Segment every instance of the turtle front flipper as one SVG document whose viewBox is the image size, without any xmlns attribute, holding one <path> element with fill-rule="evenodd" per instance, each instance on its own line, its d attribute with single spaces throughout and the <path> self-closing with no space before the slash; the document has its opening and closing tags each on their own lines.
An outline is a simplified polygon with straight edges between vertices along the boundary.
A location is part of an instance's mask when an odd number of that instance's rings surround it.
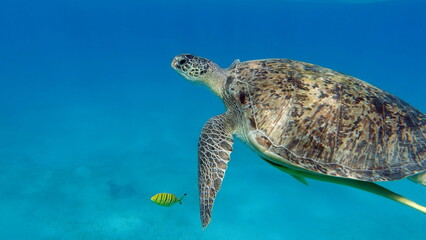
<svg viewBox="0 0 426 240">
<path fill-rule="evenodd" d="M 227 164 L 230 159 L 230 155 L 232 151 L 233 139 L 232 137 L 233 129 L 232 125 L 228 119 L 226 114 L 222 114 L 209 119 L 203 128 L 199 139 L 198 148 L 198 180 L 200 204 L 200 212 L 203 229 L 208 225 L 211 219 L 211 215 L 212 209 L 216 195 L 220 188 L 227 168 Z"/>
</svg>

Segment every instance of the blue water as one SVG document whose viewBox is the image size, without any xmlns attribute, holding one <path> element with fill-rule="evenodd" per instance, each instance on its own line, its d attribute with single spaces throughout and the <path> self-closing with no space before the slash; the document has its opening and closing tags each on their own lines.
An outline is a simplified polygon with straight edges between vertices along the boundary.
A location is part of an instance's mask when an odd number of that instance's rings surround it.
<svg viewBox="0 0 426 240">
<path fill-rule="evenodd" d="M 345 239 L 362 240 L 423 239 L 426 226 L 425 215 L 405 206 L 355 189 L 314 181 L 307 187 L 265 163 L 240 142 L 236 142 L 225 180 L 215 205 L 211 224 L 203 231 L 199 220 L 197 178 L 197 142 L 200 129 L 207 119 L 224 111 L 222 103 L 205 88 L 191 84 L 171 69 L 170 62 L 176 54 L 191 53 L 209 58 L 226 68 L 236 57 L 243 61 L 262 58 L 287 58 L 314 63 L 356 76 L 396 95 L 425 113 L 426 71 L 426 3 L 420 0 L 374 1 L 358 4 L 353 1 L 241 1 L 200 1 L 80 0 L 43 0 L 37 1 L 5 0 L 0 5 L 0 239 L 150 239 Z M 383 185 L 422 204 L 426 205 L 426 190 L 420 186 L 404 180 Z M 187 193 L 182 205 L 175 205 L 169 208 L 157 206 L 149 198 L 158 192 L 170 192 L 178 196 Z"/>
</svg>

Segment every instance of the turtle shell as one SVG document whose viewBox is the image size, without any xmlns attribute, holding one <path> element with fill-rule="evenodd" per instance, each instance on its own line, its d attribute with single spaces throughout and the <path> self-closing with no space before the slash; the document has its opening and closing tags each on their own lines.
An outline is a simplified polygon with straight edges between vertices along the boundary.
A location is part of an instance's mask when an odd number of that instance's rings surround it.
<svg viewBox="0 0 426 240">
<path fill-rule="evenodd" d="M 237 127 L 236 134 L 263 157 L 277 164 L 299 168 L 318 173 L 367 181 L 386 181 L 400 179 L 426 170 L 426 115 L 422 113 L 402 100 L 378 88 L 356 78 L 322 67 L 297 61 L 282 59 L 271 59 L 244 62 L 233 65 L 228 71 L 228 77 L 226 81 L 224 101 L 228 109 L 236 117 Z"/>
</svg>

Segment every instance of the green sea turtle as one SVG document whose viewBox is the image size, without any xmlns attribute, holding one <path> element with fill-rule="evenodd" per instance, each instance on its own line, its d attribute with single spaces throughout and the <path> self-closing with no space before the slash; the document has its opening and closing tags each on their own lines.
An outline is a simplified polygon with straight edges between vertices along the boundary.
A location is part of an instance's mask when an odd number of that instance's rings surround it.
<svg viewBox="0 0 426 240">
<path fill-rule="evenodd" d="M 412 180 L 426 186 L 426 115 L 398 98 L 359 79 L 325 68 L 311 64 L 287 59 L 271 59 L 242 62 L 236 60 L 229 68 L 223 69 L 210 60 L 192 55 L 186 54 L 174 57 L 171 65 L 179 73 L 191 81 L 205 84 L 218 96 L 222 99 L 227 109 L 225 113 L 211 118 L 205 124 L 200 135 L 198 147 L 200 210 L 203 228 L 209 224 L 215 197 L 221 186 L 232 150 L 234 134 L 266 161 L 281 170 L 290 174 L 303 183 L 309 178 L 351 186 L 377 194 L 402 203 L 426 213 L 426 208 L 372 182 L 397 180 L 408 177 Z"/>
</svg>

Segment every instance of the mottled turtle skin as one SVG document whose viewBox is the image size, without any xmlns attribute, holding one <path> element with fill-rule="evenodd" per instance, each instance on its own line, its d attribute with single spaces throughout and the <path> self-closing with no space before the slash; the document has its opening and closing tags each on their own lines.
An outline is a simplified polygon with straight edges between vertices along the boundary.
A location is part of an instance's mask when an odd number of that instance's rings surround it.
<svg viewBox="0 0 426 240">
<path fill-rule="evenodd" d="M 329 69 L 306 63 L 290 60 L 276 59 L 243 62 L 235 65 L 228 72 L 229 76 L 226 81 L 224 101 L 228 109 L 233 112 L 238 124 L 237 133 L 241 139 L 274 162 L 288 164 L 307 170 L 328 175 L 368 181 L 386 181 L 400 179 L 425 170 L 426 166 L 426 116 L 405 102 L 386 92 L 358 79 Z"/>
<path fill-rule="evenodd" d="M 207 85 L 226 104 L 226 112 L 209 119 L 203 128 L 198 146 L 200 210 L 203 227 L 207 226 L 210 221 L 213 204 L 223 180 L 232 149 L 234 134 L 272 165 L 290 174 L 305 184 L 304 177 L 346 185 L 374 193 L 404 204 L 426 213 L 426 208 L 372 182 L 396 180 L 407 177 L 416 182 L 426 186 L 426 115 L 395 96 L 356 78 L 322 67 L 307 63 L 284 59 L 271 59 L 242 62 L 236 60 L 228 69 L 222 69 L 210 60 L 188 54 L 176 56 L 172 62 L 172 67 L 187 79 Z"/>
</svg>

